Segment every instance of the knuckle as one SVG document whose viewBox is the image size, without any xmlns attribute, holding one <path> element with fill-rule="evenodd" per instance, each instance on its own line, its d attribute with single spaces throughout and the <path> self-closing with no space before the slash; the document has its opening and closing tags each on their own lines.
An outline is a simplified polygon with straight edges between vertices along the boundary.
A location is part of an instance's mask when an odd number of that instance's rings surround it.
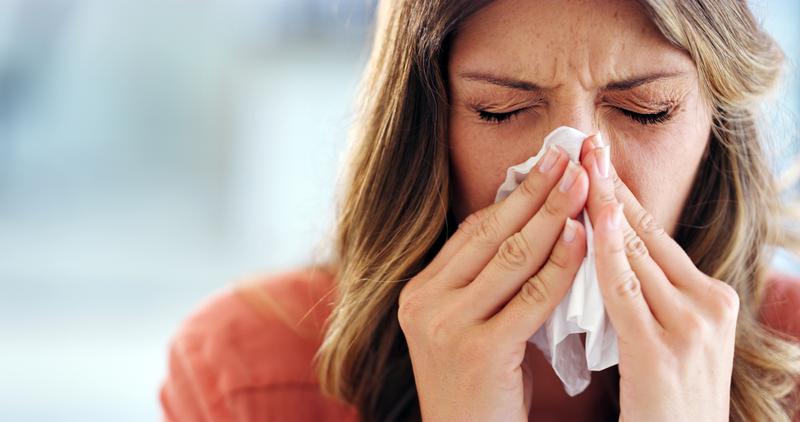
<svg viewBox="0 0 800 422">
<path fill-rule="evenodd" d="M 602 244 L 594 246 L 598 249 L 602 249 L 606 253 L 614 255 L 624 253 L 626 248 L 625 242 L 620 242 L 615 241 L 611 242 L 603 242 Z"/>
<path fill-rule="evenodd" d="M 530 173 L 523 181 L 519 186 L 520 193 L 524 196 L 530 198 L 538 198 L 542 195 L 541 190 L 541 185 L 537 181 L 534 173 Z"/>
<path fill-rule="evenodd" d="M 625 299 L 634 299 L 642 295 L 640 280 L 632 270 L 626 270 L 615 277 L 611 285 L 612 285 L 614 293 L 619 297 Z"/>
<path fill-rule="evenodd" d="M 465 218 L 463 222 L 459 225 L 459 229 L 462 230 L 468 234 L 472 234 L 488 212 L 486 209 L 481 209 L 474 212 Z"/>
<path fill-rule="evenodd" d="M 408 288 L 408 283 L 401 291 L 398 298 L 397 313 L 397 320 L 402 331 L 407 334 L 418 333 L 427 319 L 428 310 L 429 306 L 428 299 L 430 295 L 424 287 L 418 287 L 412 290 Z"/>
<path fill-rule="evenodd" d="M 567 271 L 569 267 L 569 262 L 565 257 L 558 253 L 553 252 L 549 257 L 548 262 L 549 266 L 555 270 L 560 272 Z"/>
<path fill-rule="evenodd" d="M 656 221 L 652 214 L 648 212 L 644 209 L 640 208 L 635 218 L 636 226 L 640 232 L 659 236 L 665 233 L 663 229 L 660 224 Z"/>
<path fill-rule="evenodd" d="M 535 276 L 530 278 L 524 283 L 520 292 L 520 297 L 527 305 L 540 305 L 546 303 L 549 296 L 549 292 L 543 279 L 539 276 Z"/>
<path fill-rule="evenodd" d="M 418 290 L 422 288 L 427 284 L 426 280 L 429 279 L 421 272 L 406 282 L 400 290 L 398 297 L 398 304 L 401 305 Z"/>
<path fill-rule="evenodd" d="M 499 218 L 496 213 L 489 213 L 482 218 L 481 221 L 476 224 L 475 229 L 472 234 L 478 240 L 491 243 L 492 242 L 499 237 L 501 231 Z"/>
<path fill-rule="evenodd" d="M 520 297 L 526 304 L 535 306 L 543 304 L 547 302 L 550 296 L 550 292 L 546 282 L 543 278 L 541 274 L 537 274 L 527 280 L 523 285 L 520 291 Z"/>
<path fill-rule="evenodd" d="M 683 337 L 690 340 L 695 339 L 704 338 L 708 330 L 708 324 L 699 312 L 685 311 L 681 318 L 681 324 L 682 328 L 680 331 Z"/>
<path fill-rule="evenodd" d="M 514 270 L 523 267 L 526 261 L 529 259 L 530 255 L 529 245 L 522 233 L 518 232 L 503 241 L 503 242 L 498 250 L 497 256 L 499 265 L 507 269 Z"/>
<path fill-rule="evenodd" d="M 553 202 L 555 202 L 552 197 L 547 199 L 543 204 L 541 208 L 541 212 L 546 216 L 552 218 L 560 218 L 561 213 L 559 206 Z"/>
<path fill-rule="evenodd" d="M 401 298 L 398 302 L 397 309 L 397 319 L 400 324 L 400 327 L 405 331 L 414 327 L 420 319 L 419 317 L 425 306 L 422 301 L 420 292 L 417 290 L 409 292 L 406 292 L 403 298 L 403 292 L 401 292 Z"/>
<path fill-rule="evenodd" d="M 645 244 L 641 238 L 633 230 L 629 230 L 626 232 L 624 246 L 625 244 L 625 253 L 627 257 L 631 260 L 635 260 L 642 259 L 648 256 L 649 252 Z"/>
<path fill-rule="evenodd" d="M 617 199 L 614 191 L 608 190 L 610 191 L 604 191 L 599 193 L 599 199 L 601 203 L 612 203 L 617 201 Z"/>
<path fill-rule="evenodd" d="M 730 285 L 719 280 L 711 279 L 712 283 L 716 285 L 716 293 L 713 300 L 714 308 L 714 316 L 719 321 L 729 321 L 737 319 L 740 307 L 740 298 L 738 292 Z"/>
<path fill-rule="evenodd" d="M 411 292 L 410 287 L 412 282 L 408 282 L 400 291 L 398 297 L 398 309 L 402 308 Z"/>
<path fill-rule="evenodd" d="M 401 328 L 404 332 L 410 332 L 416 324 L 421 310 L 421 305 L 415 294 L 409 292 L 404 299 L 399 301 L 397 313 L 398 321 Z"/>
</svg>

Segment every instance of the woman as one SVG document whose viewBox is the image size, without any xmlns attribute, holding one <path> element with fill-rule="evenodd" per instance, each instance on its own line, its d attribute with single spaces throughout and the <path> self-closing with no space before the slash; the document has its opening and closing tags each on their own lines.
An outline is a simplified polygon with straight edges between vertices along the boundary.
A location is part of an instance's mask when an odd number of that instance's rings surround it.
<svg viewBox="0 0 800 422">
<path fill-rule="evenodd" d="M 376 38 L 363 85 L 361 118 L 344 179 L 333 257 L 323 265 L 258 279 L 239 290 L 218 296 L 187 321 L 172 344 L 169 375 L 160 394 L 167 420 L 528 420 L 790 420 L 795 409 L 800 360 L 800 281 L 769 272 L 769 249 L 780 243 L 777 199 L 754 121 L 756 107 L 777 81 L 783 54 L 758 26 L 744 2 L 565 2 L 502 0 L 498 1 L 386 1 L 379 6 Z M 598 276 L 609 318 L 618 332 L 620 365 L 595 373 L 587 391 L 569 398 L 541 354 L 527 342 L 565 294 L 587 247 L 584 226 L 573 219 L 586 207 L 594 229 Z M 592 134 L 584 143 L 579 166 L 570 162 L 562 150 L 552 150 L 506 200 L 492 204 L 506 169 L 539 151 L 544 134 L 563 124 Z"/>
</svg>

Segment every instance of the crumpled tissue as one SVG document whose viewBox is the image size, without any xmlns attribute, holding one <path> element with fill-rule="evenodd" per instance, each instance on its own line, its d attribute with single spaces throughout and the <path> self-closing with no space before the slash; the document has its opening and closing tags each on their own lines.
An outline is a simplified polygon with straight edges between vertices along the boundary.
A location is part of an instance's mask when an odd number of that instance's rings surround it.
<svg viewBox="0 0 800 422">
<path fill-rule="evenodd" d="M 596 275 L 592 225 L 585 209 L 577 219 L 582 222 L 585 228 L 587 245 L 587 253 L 581 264 L 570 289 L 545 323 L 534 334 L 528 341 L 534 343 L 543 353 L 564 385 L 565 391 L 572 397 L 584 391 L 591 381 L 590 371 L 599 371 L 617 364 L 619 360 L 616 333 L 606 314 Z M 578 162 L 583 141 L 588 135 L 571 127 L 561 126 L 546 136 L 538 153 L 524 162 L 508 168 L 505 181 L 499 188 L 494 202 L 499 202 L 511 193 L 522 181 L 551 144 L 561 146 L 573 162 Z M 585 348 L 581 341 L 580 333 L 585 333 Z"/>
</svg>

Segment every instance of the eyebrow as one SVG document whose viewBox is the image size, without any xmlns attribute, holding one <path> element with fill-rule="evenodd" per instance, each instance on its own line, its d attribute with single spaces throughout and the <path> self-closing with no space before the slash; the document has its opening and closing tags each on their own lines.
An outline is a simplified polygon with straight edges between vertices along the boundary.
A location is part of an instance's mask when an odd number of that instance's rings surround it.
<svg viewBox="0 0 800 422">
<path fill-rule="evenodd" d="M 530 92 L 541 91 L 544 89 L 532 82 L 484 73 L 467 72 L 458 74 L 461 78 L 472 81 L 484 82 L 512 89 Z M 638 76 L 623 80 L 611 82 L 601 89 L 605 91 L 620 91 L 629 90 L 655 81 L 674 78 L 684 75 L 684 72 L 659 72 Z"/>
<path fill-rule="evenodd" d="M 685 74 L 682 72 L 664 72 L 660 73 L 654 73 L 635 77 L 625 80 L 612 82 L 606 85 L 603 90 L 619 91 L 632 89 L 642 85 L 660 80 L 676 78 Z"/>
<path fill-rule="evenodd" d="M 459 76 L 465 80 L 484 82 L 508 88 L 525 91 L 540 91 L 542 88 L 531 82 L 511 78 L 507 77 L 497 76 L 485 73 L 480 73 L 469 72 L 465 73 L 460 73 Z"/>
</svg>

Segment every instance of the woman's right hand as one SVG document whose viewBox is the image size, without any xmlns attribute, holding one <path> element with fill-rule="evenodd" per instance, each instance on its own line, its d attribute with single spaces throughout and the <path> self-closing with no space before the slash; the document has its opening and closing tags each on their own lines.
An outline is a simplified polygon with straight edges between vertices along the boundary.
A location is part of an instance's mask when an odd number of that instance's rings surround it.
<svg viewBox="0 0 800 422">
<path fill-rule="evenodd" d="M 506 199 L 474 213 L 463 222 L 429 265 L 404 286 L 399 297 L 398 319 L 408 344 L 423 420 L 428 421 L 519 421 L 528 419 L 532 376 L 524 363 L 527 341 L 546 320 L 567 292 L 585 254 L 585 234 L 582 224 L 572 219 L 584 208 L 588 191 L 588 175 L 581 166 L 571 163 L 563 150 L 555 148 L 548 151 L 526 178 Z"/>
</svg>

